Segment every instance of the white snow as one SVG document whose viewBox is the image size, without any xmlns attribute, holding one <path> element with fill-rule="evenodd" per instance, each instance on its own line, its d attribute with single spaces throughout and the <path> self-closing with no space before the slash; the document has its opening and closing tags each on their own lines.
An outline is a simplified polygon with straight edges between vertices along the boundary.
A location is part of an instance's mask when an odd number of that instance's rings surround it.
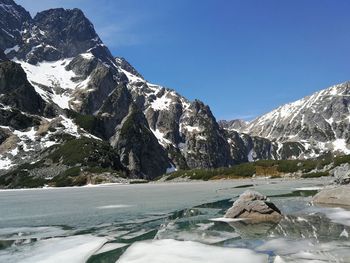
<svg viewBox="0 0 350 263">
<path fill-rule="evenodd" d="M 254 152 L 254 148 L 252 148 L 249 152 L 247 156 L 248 161 L 250 162 L 254 162 L 254 157 L 253 159 Z"/>
<path fill-rule="evenodd" d="M 172 164 L 171 163 L 171 167 L 167 168 L 166 172 L 167 174 L 170 173 L 177 171 L 176 167 Z"/>
<path fill-rule="evenodd" d="M 16 148 L 15 148 L 9 152 L 11 155 L 16 156 L 18 153 L 19 151 L 17 146 Z"/>
<path fill-rule="evenodd" d="M 127 250 L 117 262 L 122 263 L 169 263 L 232 263 L 233 261 L 243 263 L 249 263 L 253 262 L 257 263 L 262 262 L 267 262 L 267 255 L 259 254 L 247 249 L 235 248 L 229 248 L 207 245 L 196 242 L 188 241 L 179 241 L 168 239 L 163 240 L 139 242 L 135 243 L 130 247 Z"/>
<path fill-rule="evenodd" d="M 69 103 L 70 99 L 71 99 L 69 94 L 65 93 L 62 94 L 58 94 L 54 92 L 54 93 L 51 97 L 52 101 L 57 104 L 60 108 L 65 109 L 69 109 Z"/>
<path fill-rule="evenodd" d="M 345 228 L 340 235 L 340 237 L 342 237 L 349 238 L 349 234 Z"/>
<path fill-rule="evenodd" d="M 157 139 L 160 144 L 164 147 L 165 147 L 170 144 L 172 144 L 172 142 L 170 140 L 166 139 L 164 133 L 163 133 L 158 129 L 155 130 L 151 129 L 151 130 Z"/>
<path fill-rule="evenodd" d="M 0 160 L 0 170 L 7 170 L 11 168 L 11 167 L 15 165 L 11 163 L 13 162 L 7 157 L 1 157 Z"/>
<path fill-rule="evenodd" d="M 347 146 L 346 140 L 344 139 L 336 139 L 333 143 L 332 142 L 334 151 L 339 151 L 346 154 L 350 154 L 350 150 Z"/>
<path fill-rule="evenodd" d="M 19 137 L 19 138 L 23 140 L 28 139 L 32 141 L 35 141 L 36 137 L 36 132 L 33 126 L 29 131 L 24 132 L 16 130 L 13 133 Z"/>
<path fill-rule="evenodd" d="M 146 82 L 141 78 L 139 77 L 134 75 L 127 71 L 119 67 L 114 64 L 118 69 L 120 71 L 124 73 L 127 77 L 130 83 L 137 82 Z"/>
<path fill-rule="evenodd" d="M 70 89 L 74 89 L 76 85 L 71 79 L 76 76 L 73 71 L 68 71 L 64 68 L 71 62 L 72 59 L 63 59 L 65 60 L 60 60 L 53 62 L 41 62 L 35 65 L 33 65 L 23 61 L 16 61 L 20 63 L 26 72 L 29 80 L 35 84 L 40 84 L 49 87 L 54 87 L 58 86 L 65 90 Z"/>
<path fill-rule="evenodd" d="M 158 98 L 151 103 L 150 107 L 157 111 L 158 110 L 160 111 L 169 109 L 169 105 L 170 106 L 172 102 L 171 98 L 169 98 L 165 95 L 161 96 L 163 97 Z"/>
<path fill-rule="evenodd" d="M 14 47 L 6 49 L 4 52 L 5 54 L 6 55 L 12 52 L 13 51 L 18 52 L 19 48 L 20 49 L 19 45 L 15 45 Z"/>
<path fill-rule="evenodd" d="M 82 56 L 84 59 L 88 60 L 92 60 L 94 57 L 95 56 L 91 53 L 83 53 L 79 55 Z"/>
<path fill-rule="evenodd" d="M 70 134 L 70 135 L 74 136 L 78 138 L 80 137 L 80 134 L 78 132 L 78 127 L 71 119 L 64 117 L 66 116 L 61 115 L 59 116 L 64 120 L 60 123 L 65 126 L 65 132 Z"/>
</svg>

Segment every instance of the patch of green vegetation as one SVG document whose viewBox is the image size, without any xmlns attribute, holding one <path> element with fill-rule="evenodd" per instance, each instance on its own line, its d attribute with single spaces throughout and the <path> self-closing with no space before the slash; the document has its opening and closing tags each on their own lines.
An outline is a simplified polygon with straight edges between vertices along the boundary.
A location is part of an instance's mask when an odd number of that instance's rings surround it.
<svg viewBox="0 0 350 263">
<path fill-rule="evenodd" d="M 338 166 L 345 163 L 350 163 L 350 155 L 347 155 L 343 156 L 339 156 L 334 158 L 334 166 Z"/>
<path fill-rule="evenodd" d="M 182 170 L 172 173 L 168 176 L 166 180 L 172 180 L 179 177 L 187 177 L 193 180 L 204 180 L 206 181 L 211 179 L 230 178 L 235 178 L 250 177 L 255 174 L 255 167 L 253 163 L 245 163 L 237 165 L 227 168 L 205 169 Z"/>
<path fill-rule="evenodd" d="M 314 172 L 312 173 L 307 173 L 302 175 L 301 177 L 304 178 L 316 178 L 320 177 L 329 176 L 329 172 Z"/>
<path fill-rule="evenodd" d="M 81 172 L 81 168 L 79 167 L 73 167 L 71 168 L 70 168 L 66 170 L 62 173 L 62 176 L 70 177 L 74 177 L 79 176 Z"/>
<path fill-rule="evenodd" d="M 103 138 L 104 130 L 103 125 L 103 121 L 92 115 L 86 115 L 75 112 L 70 110 L 66 110 L 67 116 L 73 119 L 76 124 L 83 129 L 89 132 L 90 133 Z"/>
<path fill-rule="evenodd" d="M 95 167 L 89 167 L 83 168 L 84 171 L 95 174 L 108 173 L 114 173 L 117 172 L 109 167 L 105 168 L 98 166 L 99 167 L 93 166 Z"/>
<path fill-rule="evenodd" d="M 349 162 L 350 164 L 350 156 L 334 157 L 330 154 L 328 154 L 318 158 L 306 160 L 261 160 L 251 163 L 247 163 L 239 164 L 229 168 L 204 169 L 180 170 L 167 175 L 166 181 L 181 177 L 186 177 L 193 180 L 229 179 L 250 177 L 255 174 L 258 176 L 270 176 L 273 178 L 281 178 L 282 175 L 288 173 L 302 172 L 306 178 L 328 176 L 328 172 L 310 172 L 314 170 L 321 169 L 327 165 L 331 164 L 333 161 L 338 165 L 342 163 Z"/>
<path fill-rule="evenodd" d="M 93 139 L 89 138 L 82 137 L 82 138 L 70 140 L 61 145 L 52 146 L 51 153 L 46 157 L 51 160 L 55 163 L 61 163 L 70 166 L 76 166 L 78 163 L 82 166 L 96 167 L 109 168 L 107 167 L 115 168 L 119 168 L 118 155 L 114 149 L 106 142 Z"/>
<path fill-rule="evenodd" d="M 131 183 L 129 184 L 142 184 L 149 183 L 149 181 L 145 180 L 133 180 L 129 182 Z"/>
<path fill-rule="evenodd" d="M 87 178 L 85 175 L 73 176 L 65 176 L 64 174 L 60 174 L 62 175 L 59 175 L 50 180 L 50 185 L 57 187 L 79 186 L 82 186 L 87 184 Z"/>
</svg>

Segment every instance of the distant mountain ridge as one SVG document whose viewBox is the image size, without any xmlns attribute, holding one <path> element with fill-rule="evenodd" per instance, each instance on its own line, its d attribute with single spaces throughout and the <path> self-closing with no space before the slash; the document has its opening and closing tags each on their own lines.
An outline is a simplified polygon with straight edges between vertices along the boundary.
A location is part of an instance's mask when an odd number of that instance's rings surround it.
<svg viewBox="0 0 350 263">
<path fill-rule="evenodd" d="M 286 104 L 250 122 L 246 126 L 236 128 L 237 131 L 248 134 L 252 136 L 257 136 L 281 143 L 290 142 L 297 142 L 301 144 L 303 148 L 303 152 L 312 151 L 310 157 L 315 156 L 330 151 L 345 154 L 350 154 L 350 83 L 346 82 L 317 92 L 304 98 L 291 103 Z"/>
</svg>

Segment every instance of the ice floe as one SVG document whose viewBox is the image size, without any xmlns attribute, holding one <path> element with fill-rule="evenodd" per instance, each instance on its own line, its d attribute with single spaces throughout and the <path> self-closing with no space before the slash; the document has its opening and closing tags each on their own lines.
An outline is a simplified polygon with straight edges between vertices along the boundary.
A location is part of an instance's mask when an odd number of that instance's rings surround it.
<svg viewBox="0 0 350 263">
<path fill-rule="evenodd" d="M 104 237 L 98 237 L 90 235 L 76 235 L 78 236 L 73 236 L 61 238 L 54 238 L 41 240 L 33 244 L 22 245 L 15 248 L 13 247 L 5 250 L 1 250 L 0 255 L 1 262 L 14 263 L 59 263 L 63 262 L 76 263 L 84 263 L 109 240 Z M 11 253 L 8 249 L 15 249 L 17 253 Z"/>
<path fill-rule="evenodd" d="M 164 239 L 166 240 L 148 241 L 135 243 L 130 247 L 127 250 L 117 262 L 120 263 L 168 263 L 230 263 L 234 262 L 247 263 L 255 262 L 253 263 L 267 262 L 268 258 L 267 255 L 254 253 L 252 250 L 237 248 L 227 248 L 202 244 L 197 242 L 187 241 L 178 241 L 170 239 Z"/>
</svg>

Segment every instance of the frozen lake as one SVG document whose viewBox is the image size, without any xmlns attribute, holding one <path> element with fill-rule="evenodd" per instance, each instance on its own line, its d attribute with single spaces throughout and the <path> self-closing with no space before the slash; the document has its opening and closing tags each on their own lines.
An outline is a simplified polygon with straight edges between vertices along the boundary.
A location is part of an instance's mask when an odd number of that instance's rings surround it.
<svg viewBox="0 0 350 263">
<path fill-rule="evenodd" d="M 350 212 L 343 208 L 323 208 L 310 205 L 310 196 L 314 194 L 316 189 L 324 185 L 317 180 L 306 180 L 294 181 L 257 179 L 247 180 L 162 184 L 119 185 L 73 188 L 0 191 L 0 262 L 110 262 L 151 262 L 194 262 L 213 262 L 213 257 L 218 259 L 214 262 L 232 262 L 232 257 L 242 258 L 240 262 L 301 262 L 313 259 L 323 262 L 350 262 L 349 238 Z M 269 196 L 283 212 L 286 217 L 277 225 L 261 224 L 250 226 L 240 223 L 221 222 L 213 219 L 221 218 L 234 199 L 246 189 L 253 189 Z"/>
</svg>

